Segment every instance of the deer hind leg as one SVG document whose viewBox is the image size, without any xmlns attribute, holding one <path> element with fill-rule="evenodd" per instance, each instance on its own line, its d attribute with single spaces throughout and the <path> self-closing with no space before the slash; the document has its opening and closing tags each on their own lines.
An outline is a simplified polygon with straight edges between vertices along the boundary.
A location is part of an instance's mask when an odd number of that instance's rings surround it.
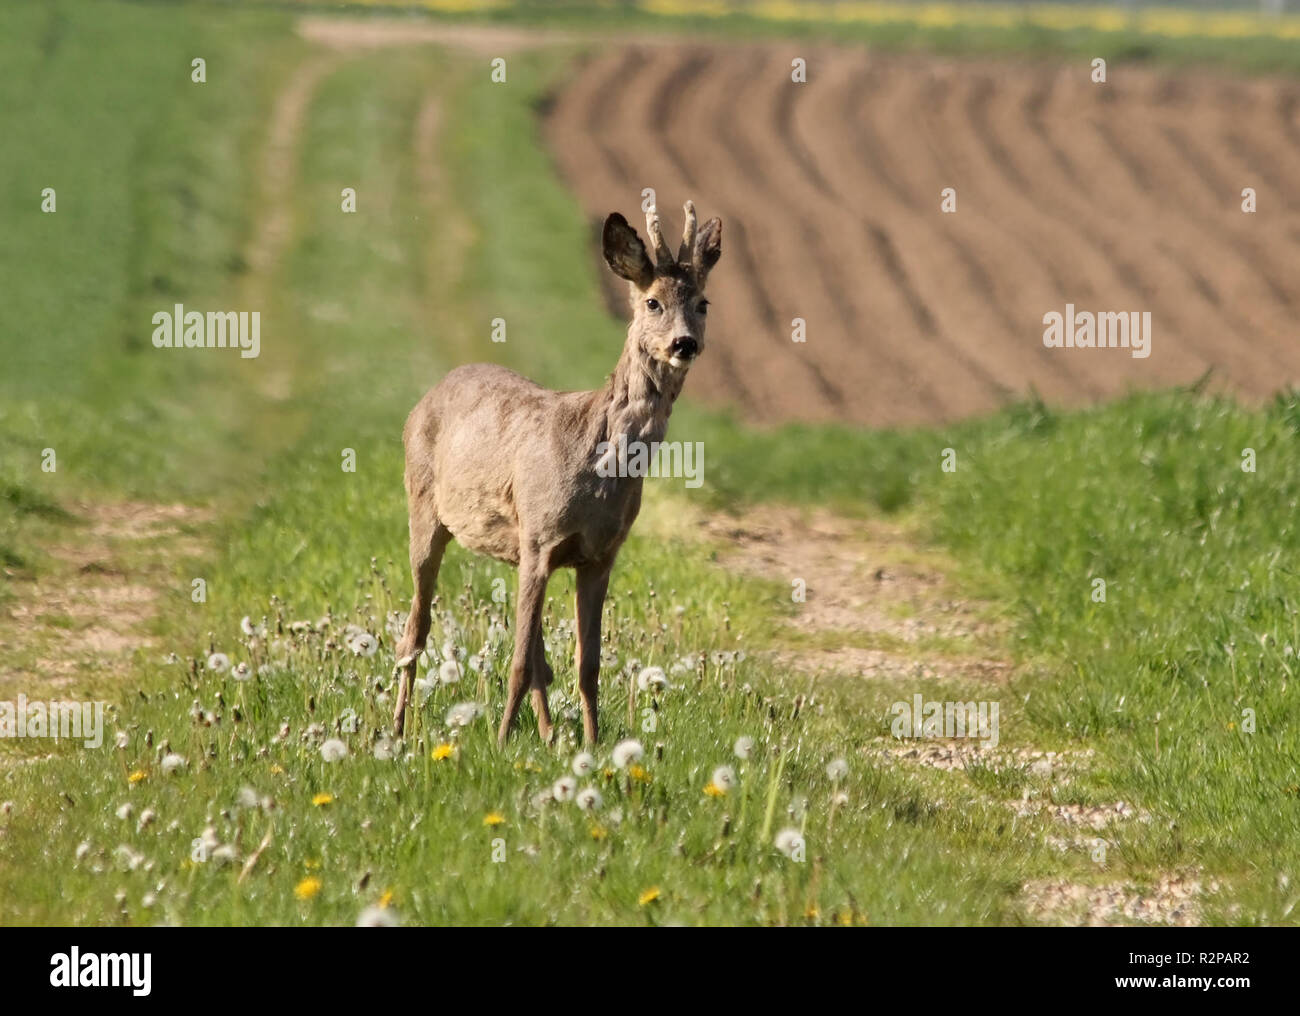
<svg viewBox="0 0 1300 1016">
<path fill-rule="evenodd" d="M 521 549 L 515 647 L 509 676 L 506 707 L 498 733 L 498 743 L 503 748 L 525 694 L 532 682 L 533 663 L 541 651 L 541 619 L 544 596 L 549 575 L 540 554 Z"/>
<path fill-rule="evenodd" d="M 601 619 L 610 573 L 609 567 L 579 569 L 577 573 L 576 594 L 576 610 L 578 634 L 577 653 L 578 679 L 582 705 L 585 742 L 591 744 L 598 740 L 598 680 L 600 661 Z"/>
<path fill-rule="evenodd" d="M 406 710 L 419 655 L 424 651 L 431 621 L 430 609 L 440 565 L 451 534 L 432 514 L 413 511 L 410 518 L 410 561 L 414 584 L 412 604 L 398 648 L 394 674 L 397 678 L 395 713 L 393 720 L 395 734 L 403 733 Z"/>
<path fill-rule="evenodd" d="M 554 735 L 548 700 L 547 690 L 554 677 L 553 670 L 546 659 L 544 638 L 539 635 L 534 641 L 531 678 L 531 695 L 534 711 L 536 715 L 539 735 L 543 741 L 549 743 Z"/>
</svg>

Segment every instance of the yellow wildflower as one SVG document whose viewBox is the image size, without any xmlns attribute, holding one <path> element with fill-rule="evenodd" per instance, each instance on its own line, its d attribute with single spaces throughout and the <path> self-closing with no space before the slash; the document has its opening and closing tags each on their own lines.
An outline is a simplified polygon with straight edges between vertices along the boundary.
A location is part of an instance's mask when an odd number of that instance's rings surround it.
<svg viewBox="0 0 1300 1016">
<path fill-rule="evenodd" d="M 590 829 L 590 834 L 593 840 L 602 841 L 607 838 L 608 833 L 606 829 L 599 825 L 593 825 Z"/>
<path fill-rule="evenodd" d="M 660 895 L 660 891 L 658 887 L 654 886 L 643 891 L 638 898 L 638 905 L 645 906 L 653 902 L 658 899 Z"/>
<path fill-rule="evenodd" d="M 330 804 L 334 801 L 334 796 L 330 793 L 324 791 L 313 796 L 312 803 L 315 806 L 322 806 Z"/>
<path fill-rule="evenodd" d="M 494 811 L 488 813 L 483 820 L 483 825 L 491 827 L 500 825 L 505 823 L 505 817 L 498 812 Z"/>
<path fill-rule="evenodd" d="M 640 782 L 651 782 L 652 778 L 648 771 L 638 764 L 632 764 L 628 769 L 628 773 L 632 780 Z"/>
<path fill-rule="evenodd" d="M 279 775 L 284 773 L 284 769 L 277 763 L 273 763 L 270 767 L 270 771 L 272 774 Z"/>
<path fill-rule="evenodd" d="M 454 750 L 453 746 L 448 743 L 442 743 L 433 749 L 432 754 L 433 760 L 440 761 L 445 760 L 453 754 Z"/>
<path fill-rule="evenodd" d="M 129 774 L 128 781 L 131 784 L 135 784 L 145 779 L 147 774 L 142 770 L 137 769 Z"/>
<path fill-rule="evenodd" d="M 704 794 L 711 797 L 720 797 L 725 796 L 726 791 L 711 780 L 703 789 Z"/>
<path fill-rule="evenodd" d="M 304 862 L 304 866 L 307 870 L 312 871 L 319 870 L 321 866 L 321 862 L 317 859 L 306 859 Z"/>
<path fill-rule="evenodd" d="M 387 909 L 391 903 L 394 897 L 393 889 L 386 889 L 378 901 L 378 907 Z"/>
<path fill-rule="evenodd" d="M 320 878 L 313 876 L 309 876 L 300 881 L 294 889 L 294 893 L 297 898 L 304 901 L 312 899 L 320 890 L 322 886 L 322 882 Z"/>
</svg>

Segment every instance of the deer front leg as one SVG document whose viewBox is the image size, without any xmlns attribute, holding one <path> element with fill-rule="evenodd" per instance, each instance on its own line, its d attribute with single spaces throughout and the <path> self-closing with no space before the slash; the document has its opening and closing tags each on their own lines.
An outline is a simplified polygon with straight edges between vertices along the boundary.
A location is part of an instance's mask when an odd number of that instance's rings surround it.
<svg viewBox="0 0 1300 1016">
<path fill-rule="evenodd" d="M 598 741 L 598 684 L 602 614 L 610 573 L 609 567 L 578 568 L 576 587 L 576 608 L 578 635 L 577 670 L 583 711 L 584 741 L 590 744 Z"/>
<path fill-rule="evenodd" d="M 549 743 L 553 735 L 552 719 L 549 709 L 547 690 L 553 679 L 553 671 L 545 657 L 544 639 L 540 636 L 534 640 L 534 654 L 532 664 L 531 684 L 532 688 L 531 694 L 533 706 L 537 719 L 539 735 L 543 741 Z"/>
<path fill-rule="evenodd" d="M 544 562 L 536 551 L 530 553 L 521 550 L 515 644 L 508 684 L 506 706 L 498 733 L 498 746 L 504 746 L 525 694 L 531 682 L 532 666 L 535 654 L 541 652 L 541 647 L 534 644 L 541 642 L 541 618 L 543 602 L 548 576 Z"/>
<path fill-rule="evenodd" d="M 398 645 L 394 675 L 396 679 L 396 701 L 393 721 L 395 735 L 403 734 L 406 709 L 419 655 L 424 650 L 431 622 L 430 610 L 438 573 L 445 549 L 451 538 L 450 532 L 435 519 L 415 508 L 410 516 L 410 561 L 414 584 L 412 604 L 403 633 Z"/>
</svg>

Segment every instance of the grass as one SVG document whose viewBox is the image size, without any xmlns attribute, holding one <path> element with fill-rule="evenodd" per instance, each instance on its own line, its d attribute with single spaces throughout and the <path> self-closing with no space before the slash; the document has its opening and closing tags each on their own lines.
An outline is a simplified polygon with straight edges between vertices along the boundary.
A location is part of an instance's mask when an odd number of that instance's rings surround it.
<svg viewBox="0 0 1300 1016">
<path fill-rule="evenodd" d="M 182 498 L 209 502 L 217 515 L 201 562 L 178 561 L 152 628 L 159 651 L 138 654 L 97 751 L 61 742 L 35 761 L 0 756 L 0 919 L 7 923 L 349 923 L 379 904 L 406 923 L 1017 923 L 1027 920 L 1017 894 L 1030 879 L 1150 885 L 1167 872 L 1196 871 L 1224 886 L 1204 902 L 1212 923 L 1292 923 L 1300 752 L 1295 696 L 1297 476 L 1286 465 L 1300 429 L 1300 400 L 1287 396 L 1259 410 L 1188 391 L 1134 396 L 1103 408 L 1060 414 L 1035 403 L 944 429 L 876 432 L 814 426 L 758 431 L 687 404 L 674 416 L 672 437 L 718 447 L 700 492 L 650 487 L 646 511 L 616 570 L 606 620 L 605 737 L 595 769 L 577 783 L 600 791 L 599 810 L 544 798 L 578 754 L 570 577 L 555 577 L 545 615 L 561 741 L 547 749 L 526 722 L 503 755 L 492 744 L 514 587 L 511 570 L 452 549 L 444 566 L 428 670 L 461 659 L 459 682 L 429 685 L 405 744 L 386 739 L 393 616 L 407 600 L 399 430 L 418 393 L 454 360 L 499 358 L 551 383 L 596 385 L 615 360 L 624 328 L 603 313 L 582 218 L 539 147 L 532 111 L 564 63 L 559 51 L 512 58 L 510 88 L 495 88 L 465 59 L 413 50 L 340 58 L 324 75 L 302 123 L 284 255 L 267 278 L 250 279 L 238 260 L 259 223 L 260 126 L 295 65 L 252 73 L 271 48 L 299 57 L 280 14 L 100 5 L 5 13 L 4 45 L 24 60 L 55 32 L 53 65 L 15 65 L 55 94 L 87 94 L 77 81 L 114 78 L 94 116 L 49 116 L 50 141 L 12 147 L 15 179 L 40 181 L 57 149 L 104 152 L 105 170 L 61 195 L 56 228 L 84 236 L 86 215 L 121 217 L 82 248 L 41 236 L 53 226 L 23 205 L 19 232 L 37 253 L 4 257 L 21 302 L 5 308 L 4 353 L 24 366 L 6 379 L 3 505 L 22 556 L 69 529 L 62 507 L 80 498 Z M 811 681 L 764 659 L 792 611 L 784 575 L 761 582 L 711 564 L 708 541 L 678 532 L 681 517 L 769 499 L 899 516 L 948 555 L 961 588 L 1008 615 L 1017 676 L 1003 688 L 951 680 Z M 926 698 L 1000 701 L 1003 749 L 1093 750 L 1068 779 L 1036 772 L 1012 755 L 949 772 L 881 763 L 863 751 L 888 734 L 891 702 Z M 237 305 L 253 291 L 264 297 L 263 358 L 246 363 L 133 347 L 155 303 Z M 1007 806 L 1025 796 L 1058 804 L 1132 803 L 1152 817 L 1108 829 L 1106 862 L 1046 842 L 1060 828 Z M 413 130 L 432 97 L 439 102 L 441 178 L 429 181 Z M 184 74 L 197 41 L 218 65 L 249 70 L 192 91 Z M 43 475 L 30 459 L 49 440 L 95 467 Z M 673 687 L 657 696 L 636 688 L 643 665 L 663 666 Z M 637 768 L 615 766 L 610 747 L 625 737 L 644 745 Z M 776 834 L 792 827 L 807 840 L 802 863 L 775 849 Z M 208 666 L 213 651 L 253 666 L 246 682 Z M 378 637 L 373 657 L 348 648 L 349 624 Z M 15 338 L 36 331 L 62 346 L 46 356 Z M 447 716 L 468 700 L 487 712 L 461 728 Z M 724 764 L 738 779 L 721 797 L 705 791 Z M 194 569 L 209 583 L 206 604 L 189 599 Z M 341 187 L 357 188 L 358 214 L 339 211 Z M 487 322 L 506 318 L 509 341 L 491 343 Z M 348 755 L 326 762 L 321 746 L 337 738 Z M 947 447 L 957 450 L 957 472 L 939 469 Z M 1240 469 L 1245 447 L 1257 452 L 1255 473 Z"/>
</svg>

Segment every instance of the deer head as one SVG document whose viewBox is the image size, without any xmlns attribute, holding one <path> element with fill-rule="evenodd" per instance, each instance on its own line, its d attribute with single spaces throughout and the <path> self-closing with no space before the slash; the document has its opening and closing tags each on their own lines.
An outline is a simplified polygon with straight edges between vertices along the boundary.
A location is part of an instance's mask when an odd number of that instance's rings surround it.
<svg viewBox="0 0 1300 1016">
<path fill-rule="evenodd" d="M 686 201 L 684 233 L 677 257 L 673 256 L 662 235 L 657 211 L 646 212 L 647 230 L 654 253 L 653 262 L 635 229 L 618 213 L 610 214 L 603 227 L 603 255 L 612 272 L 629 281 L 633 320 L 628 334 L 642 356 L 683 374 L 702 351 L 708 302 L 703 295 L 707 276 L 721 255 L 721 220 L 714 216 L 699 231 L 693 202 Z"/>
</svg>

